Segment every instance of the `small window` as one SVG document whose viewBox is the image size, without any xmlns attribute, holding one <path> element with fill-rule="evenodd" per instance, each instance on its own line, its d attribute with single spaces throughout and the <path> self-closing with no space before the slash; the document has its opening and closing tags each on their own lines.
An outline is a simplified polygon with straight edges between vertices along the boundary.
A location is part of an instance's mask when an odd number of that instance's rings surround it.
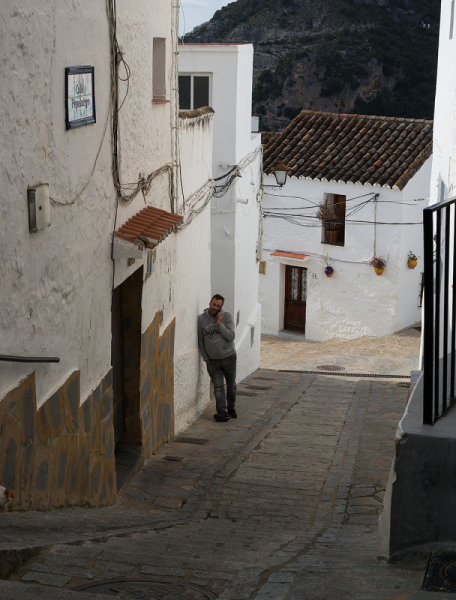
<svg viewBox="0 0 456 600">
<path fill-rule="evenodd" d="M 209 75 L 179 75 L 178 81 L 179 85 L 179 106 L 180 110 L 190 110 L 199 108 L 210 105 L 210 86 Z"/>
<path fill-rule="evenodd" d="M 328 210 L 328 219 L 322 222 L 322 243 L 340 246 L 344 246 L 345 238 L 345 223 L 346 201 L 346 195 L 327 194 L 325 204 Z"/>
<path fill-rule="evenodd" d="M 166 100 L 166 38 L 153 38 L 153 76 L 152 80 L 153 88 L 153 101 L 162 101 Z"/>
</svg>

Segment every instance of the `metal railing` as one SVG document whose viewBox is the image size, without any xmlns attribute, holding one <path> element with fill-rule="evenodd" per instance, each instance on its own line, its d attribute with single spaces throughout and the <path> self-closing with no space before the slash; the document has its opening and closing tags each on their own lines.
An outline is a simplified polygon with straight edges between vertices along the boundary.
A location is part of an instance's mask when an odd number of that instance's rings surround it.
<svg viewBox="0 0 456 600">
<path fill-rule="evenodd" d="M 456 220 L 456 196 L 423 210 L 424 258 L 424 297 L 423 346 L 423 423 L 432 425 L 445 413 L 455 400 L 455 389 L 456 329 L 456 294 L 452 292 L 456 290 L 456 246 L 455 242 Z"/>
<path fill-rule="evenodd" d="M 0 361 L 10 362 L 27 363 L 59 363 L 61 358 L 53 357 L 24 357 L 9 355 L 0 355 Z"/>
</svg>

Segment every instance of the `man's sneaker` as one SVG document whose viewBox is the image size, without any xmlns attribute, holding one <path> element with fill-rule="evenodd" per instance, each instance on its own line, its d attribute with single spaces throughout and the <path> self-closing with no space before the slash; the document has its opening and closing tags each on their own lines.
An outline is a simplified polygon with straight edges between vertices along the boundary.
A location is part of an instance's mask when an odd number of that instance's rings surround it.
<svg viewBox="0 0 456 600">
<path fill-rule="evenodd" d="M 228 416 L 231 418 L 237 418 L 237 414 L 235 409 L 228 409 Z"/>
<path fill-rule="evenodd" d="M 226 422 L 230 420 L 230 418 L 226 412 L 221 412 L 214 414 L 214 419 L 218 422 Z"/>
</svg>

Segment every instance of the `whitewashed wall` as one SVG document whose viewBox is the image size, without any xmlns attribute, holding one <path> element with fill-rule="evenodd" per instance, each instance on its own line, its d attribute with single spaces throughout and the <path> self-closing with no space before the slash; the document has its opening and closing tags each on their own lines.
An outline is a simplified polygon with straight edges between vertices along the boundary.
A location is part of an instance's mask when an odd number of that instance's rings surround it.
<svg viewBox="0 0 456 600">
<path fill-rule="evenodd" d="M 173 142 L 175 134 L 173 129 L 177 124 L 175 89 L 172 66 L 176 50 L 176 38 L 171 34 L 176 24 L 170 3 L 164 1 L 152 4 L 144 0 L 136 0 L 118 7 L 118 40 L 131 71 L 128 94 L 120 113 L 120 149 L 121 153 L 120 178 L 122 182 L 137 181 L 139 176 L 148 174 L 173 161 Z M 169 324 L 176 314 L 174 279 L 172 275 L 176 262 L 176 233 L 157 246 L 154 271 L 151 277 L 145 281 L 143 289 L 141 333 L 145 331 L 158 311 L 163 311 L 163 318 L 160 328 L 160 334 Z M 153 37 L 166 38 L 166 96 L 169 102 L 161 104 L 153 103 Z M 153 180 L 146 202 L 152 206 L 171 212 L 173 208 L 169 190 L 169 174 L 165 173 Z M 127 206 L 118 205 L 116 229 L 145 206 L 145 198 L 140 194 Z M 116 260 L 115 285 L 121 284 L 138 266 L 138 262 L 129 268 L 127 259 Z M 126 91 L 126 82 L 120 86 L 119 95 L 121 101 Z"/>
<path fill-rule="evenodd" d="M 345 223 L 345 245 L 341 247 L 321 243 L 321 227 L 301 227 L 280 219 L 266 218 L 264 222 L 263 259 L 267 261 L 266 275 L 259 275 L 259 299 L 263 308 L 262 333 L 277 335 L 284 325 L 285 264 L 306 267 L 308 280 L 306 323 L 306 339 L 320 341 L 333 338 L 350 339 L 365 335 L 380 336 L 397 331 L 420 320 L 418 304 L 421 260 L 413 271 L 407 268 L 407 258 L 409 250 L 422 257 L 422 225 L 377 225 L 375 233 L 373 224 Z M 429 160 L 403 191 L 351 184 L 330 183 L 290 178 L 283 189 L 265 193 L 262 205 L 265 210 L 274 207 L 308 207 L 323 200 L 325 193 L 341 194 L 347 197 L 347 209 L 364 199 L 349 200 L 367 194 L 380 193 L 376 219 L 378 223 L 422 222 L 421 213 L 426 201 L 414 201 L 420 198 L 427 198 L 429 194 Z M 388 264 L 382 276 L 378 276 L 368 264 L 374 254 L 374 238 L 376 255 L 388 259 Z M 374 203 L 372 202 L 348 219 L 374 221 Z M 310 256 L 303 260 L 270 256 L 276 250 L 306 254 Z M 327 258 L 334 269 L 333 277 L 327 278 L 324 273 Z M 275 185 L 275 179 L 267 175 L 263 183 Z M 315 215 L 316 208 L 302 212 Z"/>
<path fill-rule="evenodd" d="M 18 8 L 16 3 L 6 0 L 2 12 L 0 47 L 9 67 L 0 73 L 0 123 L 5 136 L 0 151 L 0 225 L 1 272 L 0 301 L 1 353 L 34 356 L 59 356 L 62 362 L 48 365 L 0 363 L 0 399 L 35 369 L 39 406 L 76 370 L 81 369 L 81 399 L 85 398 L 111 367 L 111 294 L 113 279 L 111 244 L 112 232 L 146 205 L 141 193 L 127 206 L 119 205 L 116 218 L 116 196 L 111 173 L 111 136 L 109 124 L 92 182 L 73 206 L 51 205 L 51 227 L 32 235 L 28 228 L 27 185 L 48 181 L 52 198 L 68 202 L 80 191 L 90 174 L 104 130 L 110 97 L 109 36 L 105 5 L 82 0 L 76 8 L 70 3 L 58 4 L 38 0 L 32 8 Z M 120 112 L 120 182 L 131 182 L 173 161 L 177 108 L 174 95 L 176 88 L 172 66 L 177 17 L 168 1 L 151 4 L 145 0 L 132 0 L 117 6 L 118 41 L 131 70 L 129 93 Z M 208 397 L 207 381 L 203 381 L 196 361 L 196 317 L 210 296 L 210 231 L 208 207 L 185 231 L 168 236 L 156 249 L 155 269 L 143 286 L 141 332 L 145 331 L 158 311 L 163 311 L 162 332 L 176 316 L 175 411 L 176 429 L 195 416 Z M 91 64 L 95 67 L 97 123 L 66 132 L 64 114 L 64 67 Z M 211 118 L 182 133 L 183 181 L 188 197 L 206 183 L 211 173 Z M 167 103 L 152 104 L 152 50 L 154 37 L 166 38 Z M 168 173 L 154 179 L 146 203 L 171 212 Z M 116 287 L 143 264 L 140 260 L 129 267 L 126 259 L 116 260 L 114 283 Z M 126 91 L 126 84 L 120 84 L 120 103 Z"/>
<path fill-rule="evenodd" d="M 456 59 L 456 15 L 451 15 L 452 2 L 441 2 L 441 8 L 436 95 L 434 113 L 433 146 L 430 204 L 434 204 L 446 199 L 456 196 L 456 73 L 454 67 Z M 449 273 L 453 271 L 453 259 L 454 229 L 452 223 L 450 227 L 451 232 L 449 242 L 450 256 Z M 444 295 L 442 287 L 440 313 L 444 314 Z M 440 336 L 440 354 L 443 354 L 443 336 Z M 422 339 L 420 361 L 422 365 L 423 353 L 423 338 Z M 445 236 L 444 229 L 442 226 L 442 240 Z M 450 211 L 454 213 L 454 206 Z"/>
<path fill-rule="evenodd" d="M 210 399 L 210 388 L 205 363 L 200 359 L 197 336 L 197 318 L 208 305 L 211 293 L 211 247 L 210 202 L 194 219 L 188 227 L 178 233 L 177 238 L 175 279 L 179 289 L 176 299 L 175 376 L 175 432 L 179 431 L 189 422 L 194 419 Z M 207 194 L 193 206 L 192 196 L 206 184 L 211 176 L 212 162 L 212 114 L 201 117 L 179 120 L 180 157 L 182 169 L 182 186 L 185 194 L 187 218 L 191 209 L 196 210 L 204 204 Z"/>
<path fill-rule="evenodd" d="M 255 249 L 258 238 L 259 208 L 257 197 L 260 182 L 261 160 L 259 154 L 234 185 L 222 198 L 212 200 L 211 218 L 212 278 L 212 294 L 219 293 L 225 297 L 225 308 L 233 314 L 236 323 L 239 312 L 239 322 L 236 327 L 236 347 L 238 356 L 237 379 L 242 380 L 259 367 L 260 349 L 260 325 L 261 307 L 258 302 L 258 263 L 255 256 Z M 179 46 L 179 73 L 209 73 L 211 77 L 211 105 L 214 109 L 213 178 L 220 177 L 250 153 L 261 147 L 260 134 L 251 135 L 251 106 L 253 59 L 253 48 L 251 44 L 237 45 L 222 44 L 218 45 L 191 44 Z M 238 199 L 247 200 L 247 204 L 239 203 Z"/>
<path fill-rule="evenodd" d="M 442 199 L 442 183 L 445 187 L 443 195 L 446 199 L 456 195 L 456 73 L 454 66 L 456 59 L 456 23 L 453 23 L 453 38 L 450 40 L 451 12 L 451 2 L 442 2 L 441 9 L 437 79 L 437 87 L 434 118 L 433 159 L 432 167 L 431 190 L 431 204 L 435 203 Z"/>
<path fill-rule="evenodd" d="M 81 394 L 87 394 L 110 369 L 110 295 L 112 275 L 110 256 L 110 237 L 114 224 L 115 198 L 111 173 L 110 135 L 108 130 L 93 179 L 87 189 L 73 206 L 51 205 L 51 226 L 32 235 L 28 231 L 27 186 L 42 182 L 49 183 L 51 197 L 67 203 L 78 194 L 88 179 L 101 141 L 109 103 L 110 85 L 108 26 L 105 6 L 84 0 L 75 8 L 69 3 L 59 4 L 38 0 L 33 5 L 6 0 L 2 4 L 0 46 L 5 68 L 0 71 L 0 125 L 2 132 L 0 151 L 0 254 L 0 303 L 1 353 L 25 356 L 58 356 L 62 362 L 49 365 L 0 363 L 0 398 L 30 372 L 36 370 L 37 400 L 40 406 L 75 369 L 81 369 Z M 97 123 L 69 131 L 65 131 L 64 94 L 65 66 L 90 65 L 95 66 Z"/>
</svg>

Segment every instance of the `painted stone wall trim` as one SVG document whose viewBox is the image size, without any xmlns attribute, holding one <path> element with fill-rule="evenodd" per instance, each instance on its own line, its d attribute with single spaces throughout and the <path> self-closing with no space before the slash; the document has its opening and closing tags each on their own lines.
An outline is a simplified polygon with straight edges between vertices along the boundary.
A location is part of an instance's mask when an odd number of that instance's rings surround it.
<svg viewBox="0 0 456 600">
<path fill-rule="evenodd" d="M 0 402 L 0 483 L 15 490 L 14 509 L 45 508 L 88 504 L 94 507 L 113 504 L 117 492 L 114 450 L 114 435 L 112 419 L 112 375 L 111 370 L 84 403 L 80 407 L 80 373 L 76 370 L 50 399 L 37 411 L 36 402 L 35 373 L 30 374 Z"/>
<path fill-rule="evenodd" d="M 141 337 L 140 396 L 142 437 L 144 450 L 144 459 L 148 458 L 159 447 L 174 437 L 174 353 L 175 319 L 170 323 L 161 336 L 159 335 L 160 313 L 157 312 L 153 320 Z"/>
</svg>

